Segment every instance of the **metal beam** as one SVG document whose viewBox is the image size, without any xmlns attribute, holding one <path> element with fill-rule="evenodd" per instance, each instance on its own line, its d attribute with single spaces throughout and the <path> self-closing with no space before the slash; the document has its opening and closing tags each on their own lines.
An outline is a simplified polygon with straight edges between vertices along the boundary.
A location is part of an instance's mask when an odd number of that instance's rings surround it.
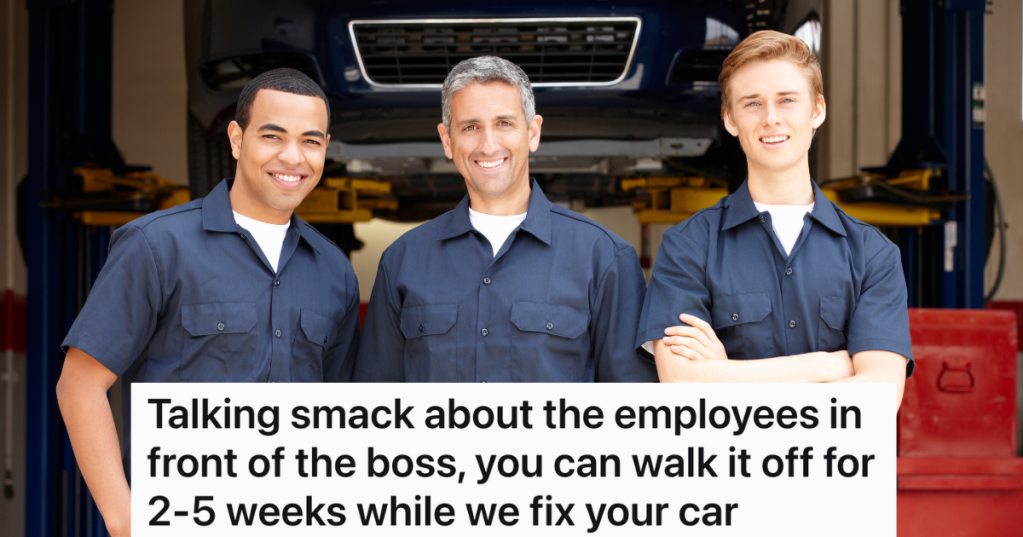
<svg viewBox="0 0 1023 537">
<path fill-rule="evenodd" d="M 907 240 L 903 247 L 923 248 L 935 262 L 915 264 L 917 272 L 906 271 L 909 286 L 924 290 L 910 306 L 932 306 L 952 308 L 983 308 L 983 272 L 985 261 L 984 215 L 985 209 L 983 96 L 984 19 L 986 6 L 985 0 L 902 0 L 903 72 L 902 139 L 885 169 L 891 177 L 906 169 L 921 168 L 944 169 L 947 189 L 969 192 L 969 198 L 947 211 L 947 226 L 926 228 L 918 239 Z M 926 293 L 939 293 L 938 301 L 929 301 Z M 974 115 L 975 106 L 980 108 L 980 115 Z"/>
</svg>

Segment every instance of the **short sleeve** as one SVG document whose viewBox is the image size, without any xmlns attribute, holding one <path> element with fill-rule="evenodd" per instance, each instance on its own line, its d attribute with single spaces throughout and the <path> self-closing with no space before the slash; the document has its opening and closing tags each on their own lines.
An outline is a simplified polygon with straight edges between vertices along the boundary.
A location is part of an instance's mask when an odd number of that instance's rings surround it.
<svg viewBox="0 0 1023 537">
<path fill-rule="evenodd" d="M 637 356 L 631 345 L 636 336 L 637 322 L 644 298 L 645 283 L 636 251 L 631 246 L 618 251 L 613 262 L 603 275 L 598 286 L 590 330 L 595 364 L 595 379 L 599 382 L 657 382 L 657 375 L 653 364 Z"/>
<path fill-rule="evenodd" d="M 706 246 L 701 246 L 691 235 L 693 229 L 687 223 L 665 230 L 646 294 L 634 347 L 638 353 L 644 343 L 663 338 L 665 328 L 680 325 L 679 314 L 686 313 L 710 322 L 710 293 L 706 284 Z"/>
<path fill-rule="evenodd" d="M 338 324 L 338 335 L 335 339 L 334 343 L 328 350 L 323 360 L 324 382 L 348 382 L 352 379 L 355 362 L 361 339 L 359 320 L 360 314 L 360 297 L 358 283 L 353 271 L 350 271 L 351 277 L 346 280 L 346 291 L 350 299 L 345 306 L 345 310 Z"/>
<path fill-rule="evenodd" d="M 400 309 L 394 289 L 390 285 L 386 267 L 390 257 L 386 251 L 381 259 L 371 295 L 363 328 L 361 345 L 358 352 L 353 377 L 354 382 L 405 382 L 404 353 L 405 339 L 400 329 Z"/>
<path fill-rule="evenodd" d="M 107 259 L 83 307 L 61 345 L 65 353 L 69 347 L 75 347 L 90 355 L 118 376 L 122 375 L 143 353 L 155 331 L 163 300 L 159 273 L 155 258 L 147 239 L 139 228 L 129 225 L 117 230 L 112 237 Z"/>
<path fill-rule="evenodd" d="M 869 350 L 878 350 L 896 353 L 907 358 L 907 377 L 912 373 L 915 364 L 912 355 L 907 306 L 907 289 L 899 249 L 887 240 L 884 248 L 867 263 L 859 297 L 848 326 L 847 339 L 847 349 L 850 355 Z"/>
</svg>

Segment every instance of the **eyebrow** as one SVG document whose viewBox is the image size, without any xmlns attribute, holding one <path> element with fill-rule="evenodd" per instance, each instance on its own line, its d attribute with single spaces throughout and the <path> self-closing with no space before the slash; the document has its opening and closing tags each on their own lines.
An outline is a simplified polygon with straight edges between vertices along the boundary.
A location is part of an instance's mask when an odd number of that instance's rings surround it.
<svg viewBox="0 0 1023 537">
<path fill-rule="evenodd" d="M 801 92 L 794 90 L 788 90 L 786 91 L 777 92 L 776 95 L 797 95 Z M 739 98 L 739 100 L 752 99 L 760 97 L 759 92 L 754 94 L 746 95 Z"/>
<path fill-rule="evenodd" d="M 457 126 L 461 126 L 473 123 L 477 123 L 481 120 L 474 118 L 463 120 L 456 123 Z M 494 118 L 496 120 L 516 120 L 518 116 L 512 115 L 501 115 Z"/>
<path fill-rule="evenodd" d="M 262 131 L 265 130 L 283 133 L 287 133 L 287 130 L 280 126 L 272 123 L 268 123 L 261 126 L 258 130 Z M 303 132 L 302 136 L 316 137 L 321 139 L 325 139 L 325 136 L 323 132 L 315 130 Z"/>
</svg>

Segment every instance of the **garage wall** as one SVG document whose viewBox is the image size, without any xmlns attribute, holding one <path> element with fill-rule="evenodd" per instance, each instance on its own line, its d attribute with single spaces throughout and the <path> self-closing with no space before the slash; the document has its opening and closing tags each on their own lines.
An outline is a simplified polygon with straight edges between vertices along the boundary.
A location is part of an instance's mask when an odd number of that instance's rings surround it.
<svg viewBox="0 0 1023 537">
<path fill-rule="evenodd" d="M 16 187 L 27 172 L 28 44 L 28 18 L 24 0 L 0 0 L 0 223 L 0 277 L 2 284 L 0 299 L 0 515 L 1 535 L 20 535 L 24 534 L 25 492 L 25 365 L 23 320 L 26 288 L 26 266 L 16 234 Z M 8 489 L 3 480 L 8 469 L 11 473 L 12 483 Z"/>
<path fill-rule="evenodd" d="M 885 164 L 901 138 L 901 22 L 898 0 L 824 0 L 822 58 L 828 107 L 826 123 L 819 133 L 820 155 L 819 175 L 824 179 L 851 176 L 863 167 Z M 1018 0 L 993 0 L 986 18 L 986 62 L 985 69 L 987 97 L 986 153 L 1001 190 L 1009 227 L 1006 272 L 996 300 L 1023 300 L 1023 136 L 1022 102 L 1023 98 L 1023 7 Z M 988 289 L 993 284 L 998 259 L 997 240 L 985 273 Z"/>
<path fill-rule="evenodd" d="M 854 175 L 861 167 L 884 165 L 901 138 L 901 18 L 898 12 L 899 0 L 824 0 L 822 40 L 822 63 L 825 80 L 825 94 L 828 107 L 826 121 L 819 133 L 820 159 L 819 174 L 823 180 Z"/>
<path fill-rule="evenodd" d="M 186 126 L 187 89 L 185 66 L 183 10 L 182 0 L 115 0 L 114 5 L 113 30 L 113 111 L 112 124 L 113 138 L 127 163 L 153 166 L 153 171 L 170 180 L 183 184 L 188 182 Z"/>
<path fill-rule="evenodd" d="M 991 14 L 986 17 L 986 61 L 985 70 L 987 97 L 986 154 L 1001 191 L 1005 212 L 1005 220 L 1011 224 L 1007 232 L 1007 254 L 1005 275 L 995 300 L 1023 301 L 1023 4 L 1017 0 L 994 0 L 990 7 Z M 988 286 L 992 285 L 995 275 L 998 244 L 996 239 L 985 276 Z"/>
</svg>

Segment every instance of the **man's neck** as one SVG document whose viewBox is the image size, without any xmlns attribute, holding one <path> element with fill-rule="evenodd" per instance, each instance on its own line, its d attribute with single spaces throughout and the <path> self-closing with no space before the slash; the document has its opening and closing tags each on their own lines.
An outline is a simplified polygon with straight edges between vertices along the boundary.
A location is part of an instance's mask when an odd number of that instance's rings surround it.
<svg viewBox="0 0 1023 537">
<path fill-rule="evenodd" d="M 262 222 L 273 224 L 282 225 L 288 223 L 292 215 L 293 211 L 285 211 L 256 202 L 252 198 L 245 190 L 243 185 L 236 181 L 229 192 L 229 199 L 233 211 L 246 217 Z"/>
<path fill-rule="evenodd" d="M 795 205 L 804 206 L 815 202 L 814 195 L 808 164 L 804 164 L 795 169 L 781 173 L 773 173 L 754 169 L 751 165 L 747 182 L 751 197 L 754 202 L 771 205 Z"/>
<path fill-rule="evenodd" d="M 469 190 L 470 205 L 475 212 L 496 216 L 508 216 L 525 214 L 528 210 L 531 194 L 530 181 L 519 182 L 522 186 L 516 187 L 514 191 L 503 193 L 499 196 L 486 196 Z"/>
</svg>

